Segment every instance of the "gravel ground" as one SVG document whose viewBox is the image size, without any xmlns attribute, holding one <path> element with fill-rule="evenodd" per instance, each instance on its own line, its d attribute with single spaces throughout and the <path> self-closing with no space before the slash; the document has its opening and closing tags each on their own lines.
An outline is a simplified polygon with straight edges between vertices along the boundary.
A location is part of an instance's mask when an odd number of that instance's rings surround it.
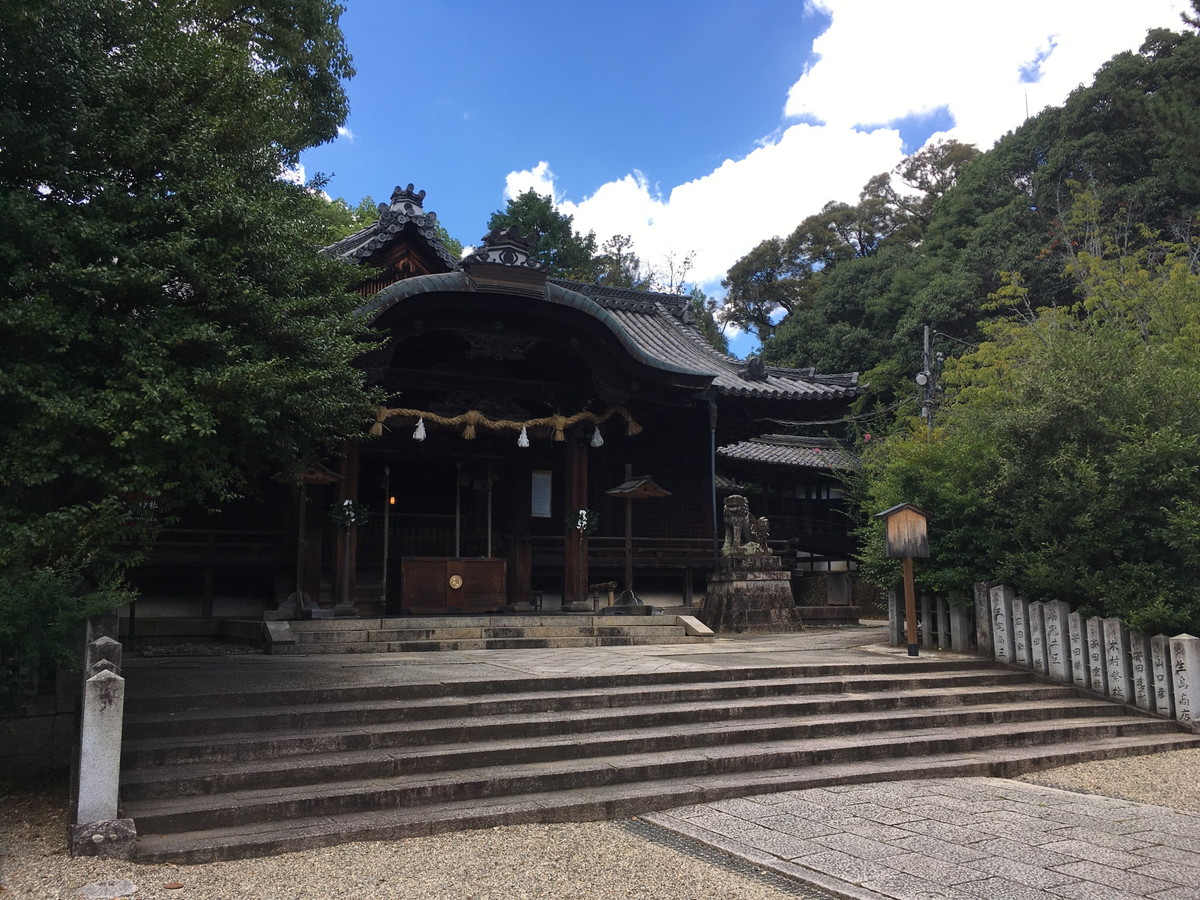
<svg viewBox="0 0 1200 900">
<path fill-rule="evenodd" d="M 425 900 L 631 900 L 765 900 L 823 895 L 764 874 L 744 863 L 726 864 L 718 854 L 699 854 L 666 846 L 616 822 L 515 826 L 395 841 L 351 844 L 266 858 L 190 866 L 146 865 L 90 858 L 71 859 L 64 850 L 66 785 L 56 782 L 13 789 L 0 799 L 0 897 L 45 900 L 82 897 L 81 887 L 127 879 L 135 888 L 92 895 L 137 900 Z M 1200 812 L 1200 750 L 1187 750 L 1069 766 L 1021 777 L 1023 781 Z"/>
<path fill-rule="evenodd" d="M 1074 791 L 1159 805 L 1185 811 L 1200 812 L 1200 749 L 1189 749 L 1121 759 L 1103 760 L 1061 767 L 1023 776 L 1016 780 Z"/>
<path fill-rule="evenodd" d="M 6 858 L 0 858 L 0 898 L 47 900 L 81 897 L 79 889 L 91 884 L 129 880 L 137 889 L 105 892 L 104 896 L 144 900 L 456 900 L 618 900 L 765 900 L 818 894 L 792 891 L 782 879 L 760 876 L 748 865 L 740 871 L 649 841 L 614 822 L 516 826 L 393 841 L 350 844 L 264 858 L 188 866 L 148 865 L 92 858 L 70 858 L 65 849 L 65 785 L 57 784 L 0 796 L 0 834 Z"/>
</svg>

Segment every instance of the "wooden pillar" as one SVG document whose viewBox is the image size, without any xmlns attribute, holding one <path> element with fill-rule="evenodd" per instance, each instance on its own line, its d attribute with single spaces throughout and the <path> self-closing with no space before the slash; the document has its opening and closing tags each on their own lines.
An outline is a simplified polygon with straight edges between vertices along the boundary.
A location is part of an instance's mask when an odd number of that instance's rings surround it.
<svg viewBox="0 0 1200 900">
<path fill-rule="evenodd" d="M 567 527 L 564 522 L 565 535 L 564 546 L 564 604 L 586 601 L 587 596 L 588 573 L 586 537 L 578 529 Z M 587 479 L 587 445 L 574 434 L 568 434 L 566 442 L 566 475 L 565 479 L 566 515 L 587 507 L 588 488 Z"/>
<path fill-rule="evenodd" d="M 531 471 L 529 467 L 520 463 L 509 463 L 504 485 L 509 494 L 507 505 L 510 513 L 507 525 L 507 555 L 508 595 L 506 599 L 508 605 L 529 601 L 532 596 L 531 572 L 532 566 L 531 507 Z"/>
<path fill-rule="evenodd" d="M 336 546 L 334 580 L 334 603 L 340 602 L 343 596 L 348 596 L 352 604 L 355 599 L 357 572 L 356 560 L 357 556 L 358 529 L 351 527 L 349 544 L 350 566 L 345 565 L 346 542 L 341 527 L 336 527 Z M 359 477 L 359 443 L 355 441 L 348 441 L 343 444 L 340 472 L 343 478 L 338 483 L 338 504 L 348 499 L 358 503 Z M 347 570 L 349 574 L 349 585 L 342 584 Z M 321 510 L 321 514 L 327 515 L 327 511 Z"/>
</svg>

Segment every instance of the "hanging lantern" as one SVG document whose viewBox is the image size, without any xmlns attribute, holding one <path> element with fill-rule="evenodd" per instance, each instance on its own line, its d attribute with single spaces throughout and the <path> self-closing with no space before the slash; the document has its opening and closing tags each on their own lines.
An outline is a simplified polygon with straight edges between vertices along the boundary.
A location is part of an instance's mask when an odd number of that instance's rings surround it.
<svg viewBox="0 0 1200 900">
<path fill-rule="evenodd" d="M 598 448 L 603 446 L 604 442 L 600 429 L 598 427 L 594 429 L 590 442 L 590 446 L 594 448 Z"/>
<path fill-rule="evenodd" d="M 527 427 L 523 425 L 520 432 L 517 443 L 518 447 L 523 448 L 528 448 L 530 445 L 527 429 Z"/>
<path fill-rule="evenodd" d="M 426 438 L 426 430 L 423 418 L 420 418 L 414 431 L 413 435 L 413 439 L 419 441 L 424 441 Z"/>
</svg>

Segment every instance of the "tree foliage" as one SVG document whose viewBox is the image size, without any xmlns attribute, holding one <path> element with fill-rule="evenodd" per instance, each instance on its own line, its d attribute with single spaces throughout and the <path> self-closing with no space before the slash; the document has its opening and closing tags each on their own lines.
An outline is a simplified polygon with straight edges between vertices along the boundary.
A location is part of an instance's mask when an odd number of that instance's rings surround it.
<svg viewBox="0 0 1200 900">
<path fill-rule="evenodd" d="M 515 226 L 523 236 L 532 236 L 534 256 L 549 267 L 550 276 L 583 281 L 594 281 L 600 273 L 597 261 L 597 244 L 594 232 L 581 235 L 573 229 L 573 216 L 559 212 L 554 205 L 552 197 L 540 195 L 530 189 L 508 200 L 505 209 L 493 212 L 487 224 L 489 230 L 503 229 Z"/>
<path fill-rule="evenodd" d="M 347 112 L 341 81 L 353 71 L 338 27 L 339 7 L 323 0 L 237 4 L 198 0 L 130 4 L 119 0 L 29 0 L 0 5 L 0 271 L 0 322 L 6 348 L 0 370 L 0 604 L 38 584 L 48 620 L 62 623 L 120 598 L 121 571 L 162 524 L 179 510 L 234 498 L 251 480 L 303 461 L 359 428 L 367 398 L 352 360 L 362 348 L 347 268 L 314 252 L 324 238 L 319 195 L 277 177 L 302 149 L 331 138 Z M 10 619 L 0 626 L 0 643 L 19 638 Z"/>
<path fill-rule="evenodd" d="M 1134 627 L 1166 632 L 1200 628 L 1200 343 L 1200 283 L 1196 244 L 1147 240 L 1131 252 L 1125 222 L 1104 228 L 1095 220 L 1096 197 L 1084 194 L 1074 209 L 1073 242 L 1084 243 L 1091 234 L 1095 251 L 1076 250 L 1067 267 L 1075 283 L 1075 302 L 1068 307 L 1042 305 L 1010 274 L 1009 289 L 993 294 L 993 303 L 1015 314 L 988 327 L 989 339 L 957 361 L 948 376 L 954 394 L 932 439 L 922 427 L 869 447 L 863 493 L 864 512 L 903 500 L 914 501 L 931 513 L 931 559 L 921 567 L 925 586 L 940 591 L 978 579 L 1009 582 L 1031 599 L 1062 599 L 1095 614 L 1121 616 Z M 878 578 L 892 578 L 876 529 L 867 529 L 866 569 Z"/>
</svg>

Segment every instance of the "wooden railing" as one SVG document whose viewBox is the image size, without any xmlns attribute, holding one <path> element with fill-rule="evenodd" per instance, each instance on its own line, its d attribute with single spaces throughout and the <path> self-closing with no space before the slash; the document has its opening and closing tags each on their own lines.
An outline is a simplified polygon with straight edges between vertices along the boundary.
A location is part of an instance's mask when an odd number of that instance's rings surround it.
<svg viewBox="0 0 1200 900">
<path fill-rule="evenodd" d="M 702 538 L 642 538 L 634 536 L 631 553 L 633 567 L 638 570 L 663 569 L 708 569 L 714 566 L 713 546 L 711 540 Z M 609 537 L 593 536 L 588 539 L 588 571 L 603 572 L 618 572 L 623 570 L 625 563 L 625 539 L 621 537 Z M 563 536 L 533 538 L 533 563 L 535 567 L 561 565 L 564 551 Z"/>
</svg>

